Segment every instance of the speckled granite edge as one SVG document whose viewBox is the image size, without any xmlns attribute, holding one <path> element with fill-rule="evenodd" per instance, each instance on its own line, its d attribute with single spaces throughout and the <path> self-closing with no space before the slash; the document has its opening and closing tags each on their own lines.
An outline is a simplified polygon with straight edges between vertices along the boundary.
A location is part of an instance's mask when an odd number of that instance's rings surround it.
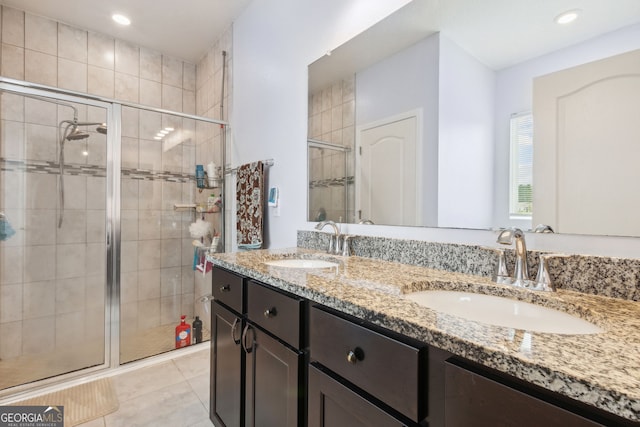
<svg viewBox="0 0 640 427">
<path fill-rule="evenodd" d="M 353 253 L 358 256 L 384 260 L 491 278 L 497 261 L 496 248 L 480 246 L 366 236 L 356 236 L 351 239 Z M 551 278 L 558 288 L 591 294 L 635 301 L 640 301 L 640 260 L 609 257 L 578 255 L 571 255 L 564 257 L 551 258 L 547 261 Z M 329 233 L 301 230 L 297 234 L 297 247 L 324 251 L 328 246 Z M 537 270 L 539 251 L 529 251 L 527 258 L 531 275 L 534 279 Z M 515 252 L 508 248 L 505 252 L 509 272 L 514 268 Z"/>
</svg>

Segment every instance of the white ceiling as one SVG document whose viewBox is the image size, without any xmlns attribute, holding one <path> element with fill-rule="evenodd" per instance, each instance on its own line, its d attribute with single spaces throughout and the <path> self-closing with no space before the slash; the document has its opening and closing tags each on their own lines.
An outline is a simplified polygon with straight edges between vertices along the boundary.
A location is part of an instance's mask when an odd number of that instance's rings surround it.
<svg viewBox="0 0 640 427">
<path fill-rule="evenodd" d="M 196 64 L 219 37 L 241 13 L 251 0 L 1 0 L 0 3 L 77 27 L 105 34 L 185 60 Z M 127 27 L 121 26 L 112 21 L 111 16 L 115 13 L 120 13 L 129 17 L 133 23 Z"/>
<path fill-rule="evenodd" d="M 414 0 L 406 9 L 403 18 L 391 19 L 393 28 L 380 32 L 376 43 L 379 51 L 383 51 L 385 44 L 403 44 L 420 33 L 425 34 L 440 31 L 491 68 L 500 69 L 539 55 L 552 49 L 558 49 L 637 22 L 640 17 L 640 0 Z M 106 34 L 195 63 L 199 61 L 209 48 L 243 11 L 252 0 L 0 0 L 0 3 L 78 27 Z M 558 13 L 574 8 L 582 9 L 582 15 L 577 23 L 565 28 L 559 27 L 551 21 Z M 110 19 L 115 12 L 129 16 L 133 23 L 128 27 L 119 26 Z M 361 48 L 352 60 L 366 56 Z M 404 20 L 400 27 L 403 33 L 398 30 L 398 22 Z M 406 37 L 406 29 L 414 34 Z"/>
<path fill-rule="evenodd" d="M 405 48 L 435 32 L 440 32 L 492 70 L 500 70 L 553 51 L 561 49 L 627 26 L 640 22 L 640 0 L 414 0 L 379 23 L 333 51 L 331 55 L 320 58 L 310 70 L 310 83 L 312 92 L 365 68 L 395 52 Z M 567 26 L 556 25 L 554 18 L 562 12 L 576 8 L 582 11 L 577 21 Z"/>
</svg>

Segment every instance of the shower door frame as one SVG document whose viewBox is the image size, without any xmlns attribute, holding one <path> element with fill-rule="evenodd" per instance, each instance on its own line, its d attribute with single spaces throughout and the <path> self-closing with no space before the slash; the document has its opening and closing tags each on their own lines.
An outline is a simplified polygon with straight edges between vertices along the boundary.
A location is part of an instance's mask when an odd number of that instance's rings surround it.
<svg viewBox="0 0 640 427">
<path fill-rule="evenodd" d="M 117 256 L 119 242 L 115 235 L 119 232 L 119 212 L 114 209 L 119 203 L 119 177 L 114 174 L 114 163 L 120 158 L 120 146 L 114 142 L 119 139 L 120 131 L 120 106 L 84 95 L 10 79 L 0 78 L 0 91 L 10 93 L 28 98 L 34 98 L 59 105 L 63 103 L 78 104 L 106 109 L 107 124 L 110 128 L 106 136 L 105 195 L 105 228 L 106 232 L 105 241 L 106 266 L 104 312 L 104 343 L 103 362 L 98 365 L 87 367 L 27 383 L 14 386 L 0 392 L 0 396 L 29 391 L 34 388 L 78 377 L 78 376 L 112 367 L 113 340 L 111 335 L 113 332 L 112 323 L 118 320 L 118 304 L 114 304 L 116 309 L 114 312 L 112 301 L 119 297 L 115 279 L 119 275 L 118 263 L 114 262 Z"/>
<path fill-rule="evenodd" d="M 120 367 L 120 336 L 121 234 L 121 142 L 122 107 L 128 107 L 186 118 L 220 125 L 223 136 L 222 144 L 226 144 L 226 134 L 229 129 L 228 122 L 220 120 L 117 100 L 4 77 L 0 77 L 0 90 L 24 96 L 34 96 L 49 99 L 54 103 L 58 101 L 83 104 L 103 108 L 107 111 L 106 160 L 106 201 L 105 235 L 106 255 L 105 318 L 105 344 L 103 364 L 93 366 L 10 388 L 0 393 L 0 402 L 5 397 L 20 393 L 28 393 L 34 389 L 79 378 L 91 373 Z M 222 229 L 225 230 L 225 214 L 221 215 Z M 223 158 L 223 171 L 226 166 L 226 158 Z M 221 191 L 225 190 L 223 173 L 223 184 Z M 225 245 L 223 232 L 223 247 Z"/>
</svg>

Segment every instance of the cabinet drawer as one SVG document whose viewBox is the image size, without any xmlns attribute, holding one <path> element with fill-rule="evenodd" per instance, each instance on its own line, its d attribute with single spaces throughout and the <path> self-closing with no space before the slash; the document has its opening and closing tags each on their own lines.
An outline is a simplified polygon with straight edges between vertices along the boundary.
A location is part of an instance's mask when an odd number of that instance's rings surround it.
<svg viewBox="0 0 640 427">
<path fill-rule="evenodd" d="M 247 287 L 247 315 L 250 320 L 281 339 L 296 348 L 301 348 L 301 318 L 304 299 L 290 296 L 260 284 L 254 281 L 250 281 Z"/>
<path fill-rule="evenodd" d="M 416 422 L 422 421 L 426 416 L 426 374 L 427 346 L 411 346 L 313 306 L 310 315 L 310 354 L 311 358 Z"/>
<path fill-rule="evenodd" d="M 214 267 L 212 271 L 212 294 L 215 299 L 239 313 L 243 314 L 243 303 L 244 283 L 245 279 L 241 276 L 235 274 L 218 267 Z"/>
</svg>

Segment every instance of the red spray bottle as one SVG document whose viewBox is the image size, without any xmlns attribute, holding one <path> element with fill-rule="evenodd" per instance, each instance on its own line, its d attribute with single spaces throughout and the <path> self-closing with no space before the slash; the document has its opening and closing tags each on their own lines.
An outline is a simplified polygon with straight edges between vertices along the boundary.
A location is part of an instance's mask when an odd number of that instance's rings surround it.
<svg viewBox="0 0 640 427">
<path fill-rule="evenodd" d="M 190 345 L 191 341 L 191 329 L 190 324 L 186 323 L 185 318 L 187 317 L 184 315 L 182 315 L 180 324 L 176 326 L 175 331 L 175 348 L 181 348 Z"/>
</svg>

